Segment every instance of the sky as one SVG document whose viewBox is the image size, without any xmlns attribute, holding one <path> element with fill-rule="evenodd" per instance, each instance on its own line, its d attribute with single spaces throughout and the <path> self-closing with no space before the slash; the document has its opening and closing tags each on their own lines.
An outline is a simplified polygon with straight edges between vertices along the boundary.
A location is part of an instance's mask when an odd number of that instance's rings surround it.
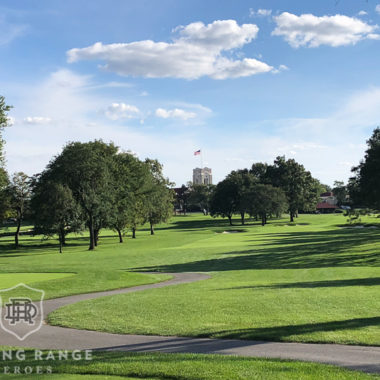
<svg viewBox="0 0 380 380">
<path fill-rule="evenodd" d="M 367 140 L 380 120 L 380 1 L 366 0 L 273 1 L 219 0 L 64 0 L 0 0 L 0 94 L 14 107 L 10 113 L 10 126 L 5 129 L 7 168 L 9 172 L 23 171 L 30 175 L 40 172 L 67 142 L 101 139 L 114 142 L 121 150 L 134 152 L 139 158 L 157 158 L 164 166 L 164 174 L 178 186 L 191 180 L 193 168 L 203 165 L 212 168 L 214 182 L 220 181 L 232 170 L 250 167 L 255 162 L 272 162 L 279 155 L 293 158 L 324 183 L 332 185 L 335 180 L 348 180 L 352 166 L 357 165 L 363 157 Z M 201 148 L 202 157 L 193 155 Z"/>
</svg>

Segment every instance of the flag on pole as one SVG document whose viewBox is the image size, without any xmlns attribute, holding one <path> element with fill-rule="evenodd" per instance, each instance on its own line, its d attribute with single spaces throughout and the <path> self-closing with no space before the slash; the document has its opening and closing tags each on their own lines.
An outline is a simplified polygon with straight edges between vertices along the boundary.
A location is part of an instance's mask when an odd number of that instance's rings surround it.
<svg viewBox="0 0 380 380">
<path fill-rule="evenodd" d="M 194 152 L 194 156 L 199 155 L 201 154 L 201 150 L 200 149 Z"/>
</svg>

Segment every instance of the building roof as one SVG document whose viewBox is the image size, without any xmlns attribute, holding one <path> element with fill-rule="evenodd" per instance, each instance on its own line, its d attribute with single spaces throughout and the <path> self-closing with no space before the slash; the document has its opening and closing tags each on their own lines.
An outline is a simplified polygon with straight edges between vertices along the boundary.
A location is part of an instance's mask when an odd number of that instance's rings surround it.
<svg viewBox="0 0 380 380">
<path fill-rule="evenodd" d="M 316 208 L 319 209 L 337 209 L 338 207 L 338 206 L 330 204 L 326 202 L 321 202 L 317 204 Z"/>
<path fill-rule="evenodd" d="M 325 192 L 319 195 L 322 197 L 328 197 L 333 196 L 335 195 L 331 192 Z"/>
</svg>

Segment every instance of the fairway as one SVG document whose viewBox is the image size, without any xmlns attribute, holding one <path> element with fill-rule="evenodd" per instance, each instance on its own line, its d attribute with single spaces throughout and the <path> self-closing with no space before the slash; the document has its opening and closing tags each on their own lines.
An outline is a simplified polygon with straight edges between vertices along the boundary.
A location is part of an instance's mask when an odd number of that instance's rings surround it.
<svg viewBox="0 0 380 380">
<path fill-rule="evenodd" d="M 211 279 L 172 288 L 148 290 L 138 294 L 127 294 L 98 299 L 67 306 L 51 314 L 49 320 L 52 324 L 85 329 L 121 333 L 251 339 L 302 342 L 315 342 L 380 345 L 379 313 L 380 305 L 379 228 L 341 228 L 345 221 L 343 215 L 301 215 L 296 224 L 290 225 L 286 220 L 277 220 L 264 227 L 257 225 L 246 225 L 243 233 L 225 234 L 219 233 L 229 229 L 221 221 L 201 216 L 174 218 L 172 224 L 158 231 L 157 237 L 142 236 L 134 245 L 139 257 L 130 252 L 130 270 L 142 271 L 185 272 L 206 272 L 212 275 Z M 150 246 L 156 240 L 160 241 L 160 249 Z M 110 309 L 114 311 L 104 320 L 104 313 Z M 372 224 L 377 222 L 377 218 L 367 218 Z"/>
<path fill-rule="evenodd" d="M 36 282 L 42 282 L 51 280 L 60 279 L 71 276 L 74 274 L 66 273 L 0 273 L 0 290 L 12 287 L 20 283 L 23 283 L 27 285 L 32 285 Z"/>
<path fill-rule="evenodd" d="M 347 228 L 345 216 L 334 214 L 330 215 L 301 215 L 293 225 L 286 219 L 272 220 L 265 228 L 252 222 L 245 226 L 228 226 L 227 221 L 199 215 L 174 217 L 169 224 L 158 226 L 156 235 L 150 236 L 147 228 L 137 232 L 137 239 L 127 239 L 124 244 L 117 243 L 117 237 L 110 231 L 103 231 L 98 249 L 94 252 L 88 252 L 85 237 L 72 235 L 63 254 L 58 253 L 54 241 L 44 242 L 28 236 L 22 237 L 22 247 L 17 253 L 10 247 L 11 237 L 3 238 L 0 260 L 2 274 L 19 271 L 53 272 L 58 270 L 68 276 L 42 281 L 42 276 L 32 285 L 45 291 L 48 299 L 65 295 L 125 287 L 165 280 L 170 277 L 158 272 L 203 272 L 211 274 L 211 279 L 189 284 L 128 294 L 107 297 L 66 306 L 50 314 L 49 322 L 58 325 L 118 333 L 169 335 L 304 342 L 323 342 L 380 345 L 380 292 L 380 259 L 378 254 L 380 246 L 380 228 Z M 380 219 L 367 216 L 364 221 L 376 226 Z M 244 232 L 227 234 L 221 232 L 237 229 Z M 158 271 L 156 275 L 137 272 Z"/>
</svg>

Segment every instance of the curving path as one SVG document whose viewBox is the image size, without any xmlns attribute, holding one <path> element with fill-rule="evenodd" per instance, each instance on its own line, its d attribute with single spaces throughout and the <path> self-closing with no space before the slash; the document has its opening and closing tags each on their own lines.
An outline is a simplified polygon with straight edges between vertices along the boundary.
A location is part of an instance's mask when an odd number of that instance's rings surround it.
<svg viewBox="0 0 380 380">
<path fill-rule="evenodd" d="M 21 342 L 12 335 L 0 329 L 0 345 L 4 345 L 45 349 L 95 349 L 109 351 L 161 352 L 172 353 L 195 353 L 233 355 L 252 357 L 279 358 L 309 361 L 342 366 L 351 369 L 380 373 L 380 347 L 325 344 L 282 343 L 275 342 L 223 339 L 213 339 L 136 335 L 114 334 L 49 326 L 45 322 L 41 329 Z M 167 273 L 174 277 L 167 281 L 159 283 L 101 292 L 76 295 L 44 301 L 44 320 L 50 312 L 60 307 L 80 301 L 106 296 L 139 291 L 193 282 L 210 278 L 208 275 L 197 273 Z"/>
</svg>

